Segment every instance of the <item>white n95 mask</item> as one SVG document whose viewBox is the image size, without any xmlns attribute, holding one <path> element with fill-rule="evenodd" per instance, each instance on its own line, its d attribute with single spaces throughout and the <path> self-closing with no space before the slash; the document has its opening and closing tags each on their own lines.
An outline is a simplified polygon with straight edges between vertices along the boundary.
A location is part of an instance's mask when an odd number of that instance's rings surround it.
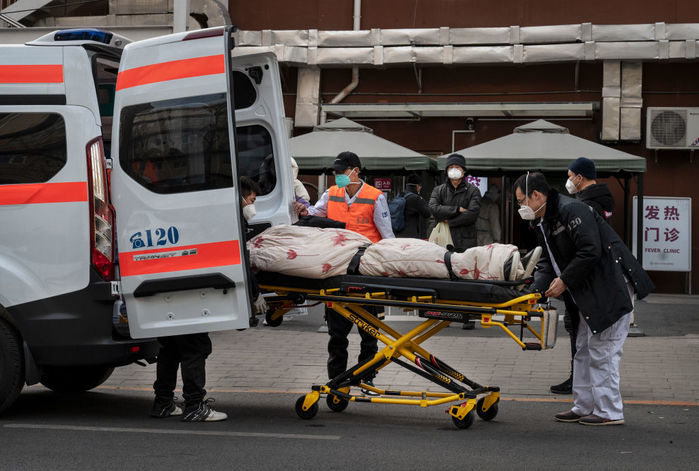
<svg viewBox="0 0 699 471">
<path fill-rule="evenodd" d="M 447 175 L 450 179 L 458 179 L 462 178 L 464 174 L 462 170 L 457 168 L 452 168 L 448 170 Z"/>
<path fill-rule="evenodd" d="M 256 213 L 256 210 L 254 204 L 249 204 L 243 207 L 243 216 L 245 217 L 246 221 L 248 221 L 255 217 Z"/>
<path fill-rule="evenodd" d="M 565 187 L 569 194 L 574 194 L 578 192 L 578 190 L 575 184 L 569 179 L 568 179 L 565 184 Z"/>
</svg>

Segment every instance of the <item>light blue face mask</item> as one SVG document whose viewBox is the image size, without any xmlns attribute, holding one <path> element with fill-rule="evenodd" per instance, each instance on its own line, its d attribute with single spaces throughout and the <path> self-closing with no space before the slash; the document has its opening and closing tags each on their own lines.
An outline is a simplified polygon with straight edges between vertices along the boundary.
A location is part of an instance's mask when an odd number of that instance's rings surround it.
<svg viewBox="0 0 699 471">
<path fill-rule="evenodd" d="M 339 188 L 343 188 L 349 185 L 351 182 L 349 175 L 341 174 L 337 175 L 335 175 L 335 183 L 338 187 Z"/>
</svg>

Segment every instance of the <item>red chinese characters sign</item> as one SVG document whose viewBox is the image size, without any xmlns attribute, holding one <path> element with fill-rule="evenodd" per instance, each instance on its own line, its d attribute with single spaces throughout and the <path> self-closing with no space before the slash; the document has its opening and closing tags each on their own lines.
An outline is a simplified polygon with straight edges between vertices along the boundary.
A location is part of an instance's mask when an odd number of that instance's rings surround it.
<svg viewBox="0 0 699 471">
<path fill-rule="evenodd" d="M 643 202 L 641 238 L 643 242 L 643 268 L 647 270 L 666 271 L 691 271 L 691 198 L 655 197 L 644 197 Z M 634 253 L 636 253 L 637 239 L 637 198 L 634 197 L 634 222 L 633 236 Z"/>
</svg>

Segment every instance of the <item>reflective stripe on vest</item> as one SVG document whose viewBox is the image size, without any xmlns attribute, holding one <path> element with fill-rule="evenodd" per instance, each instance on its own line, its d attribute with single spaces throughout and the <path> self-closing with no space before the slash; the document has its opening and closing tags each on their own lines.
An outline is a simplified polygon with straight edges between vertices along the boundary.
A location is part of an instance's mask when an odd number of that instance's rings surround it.
<svg viewBox="0 0 699 471">
<path fill-rule="evenodd" d="M 373 220 L 375 202 L 382 193 L 381 191 L 365 183 L 352 204 L 348 206 L 345 199 L 345 190 L 334 186 L 329 189 L 329 194 L 327 210 L 327 217 L 334 220 L 346 223 L 346 229 L 354 231 L 363 235 L 368 238 L 373 242 L 378 242 L 382 238 Z"/>
</svg>

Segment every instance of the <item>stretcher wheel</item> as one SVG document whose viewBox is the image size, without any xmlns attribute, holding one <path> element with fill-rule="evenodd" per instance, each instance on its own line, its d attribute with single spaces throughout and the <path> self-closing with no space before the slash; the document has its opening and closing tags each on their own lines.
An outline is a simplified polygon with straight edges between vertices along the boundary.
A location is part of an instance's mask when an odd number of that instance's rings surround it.
<svg viewBox="0 0 699 471">
<path fill-rule="evenodd" d="M 459 419 L 456 417 L 452 416 L 452 420 L 455 426 L 460 429 L 467 429 L 473 424 L 474 420 L 474 414 L 472 409 L 463 419 Z"/>
<path fill-rule="evenodd" d="M 273 319 L 274 310 L 271 310 L 266 312 L 265 317 L 265 321 L 267 325 L 273 327 L 277 327 L 281 325 L 283 320 L 283 316 L 278 317 L 277 319 Z"/>
<path fill-rule="evenodd" d="M 497 416 L 498 410 L 498 403 L 493 404 L 487 411 L 482 411 L 482 409 L 485 398 L 480 398 L 477 402 L 476 408 L 475 408 L 478 415 L 481 419 L 485 421 L 489 421 L 493 419 Z"/>
<path fill-rule="evenodd" d="M 338 412 L 338 413 L 343 411 L 348 407 L 349 401 L 343 398 L 329 394 L 328 394 L 326 398 L 326 402 L 330 410 L 334 412 Z"/>
<path fill-rule="evenodd" d="M 295 406 L 295 410 L 297 414 L 301 419 L 308 420 L 313 418 L 317 414 L 319 409 L 318 402 L 316 402 L 307 410 L 303 411 L 303 406 L 306 396 L 302 395 L 296 402 Z"/>
</svg>

